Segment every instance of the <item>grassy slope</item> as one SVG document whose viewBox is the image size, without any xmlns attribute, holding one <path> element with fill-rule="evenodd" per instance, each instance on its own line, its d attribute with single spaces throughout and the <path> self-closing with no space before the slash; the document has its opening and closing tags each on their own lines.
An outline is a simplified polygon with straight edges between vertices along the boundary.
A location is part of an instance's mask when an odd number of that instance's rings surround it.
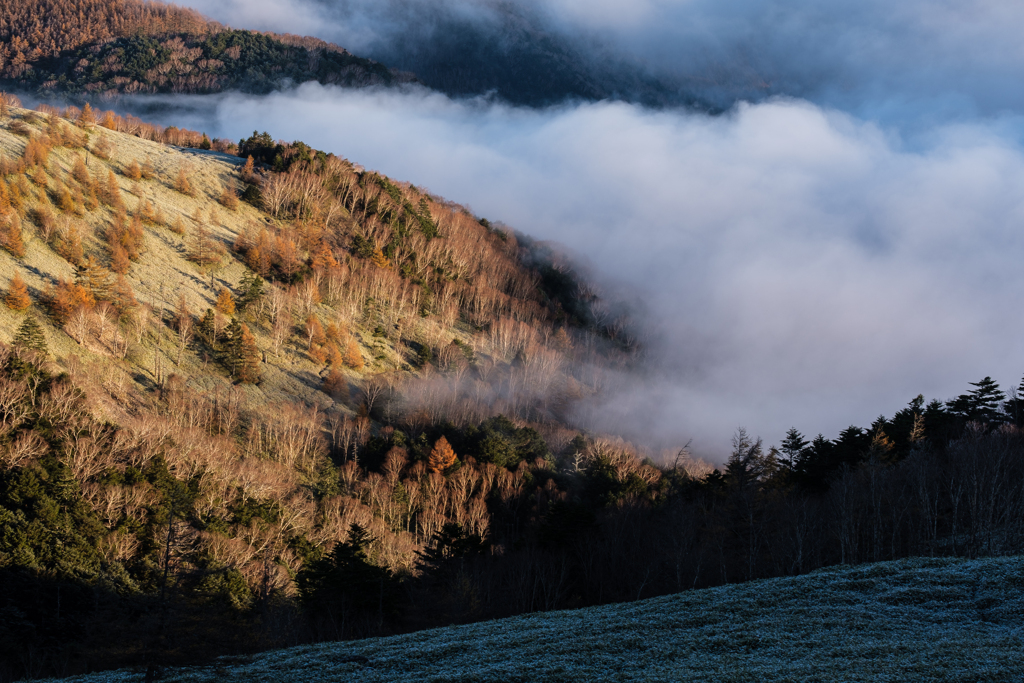
<svg viewBox="0 0 1024 683">
<path fill-rule="evenodd" d="M 539 614 L 378 639 L 295 648 L 224 661 L 220 666 L 168 672 L 163 680 L 174 681 L 492 681 L 634 680 L 646 681 L 1020 681 L 1024 673 L 1024 557 L 973 560 L 917 559 L 824 570 L 800 577 L 768 580 L 684 593 L 637 602 L 572 611 Z M 77 677 L 73 681 L 141 681 L 141 673 L 124 671 Z M 352 656 L 366 657 L 368 663 L 345 661 Z"/>
<path fill-rule="evenodd" d="M 223 185 L 237 184 L 237 168 L 244 160 L 217 152 L 177 148 L 96 127 L 90 137 L 106 136 L 114 149 L 108 161 L 89 154 L 89 171 L 105 179 L 104 165 L 114 169 L 130 214 L 145 197 L 161 209 L 170 225 L 180 216 L 187 232 L 179 236 L 165 226 L 146 226 L 145 254 L 126 276 L 140 302 L 151 306 L 157 319 L 168 316 L 180 294 L 184 294 L 194 315 L 214 306 L 219 289 L 225 285 L 237 292 L 246 268 L 229 249 L 235 238 L 247 225 L 264 225 L 273 219 L 241 201 L 237 211 L 226 210 L 216 200 Z M 225 389 L 232 385 L 225 371 L 214 364 L 207 365 L 191 348 L 183 355 L 182 366 L 176 368 L 177 348 L 172 330 L 154 320 L 143 344 L 136 347 L 128 362 L 118 362 L 99 346 L 83 347 L 56 326 L 39 306 L 40 296 L 48 282 L 74 278 L 74 268 L 38 238 L 31 223 L 26 220 L 24 233 L 27 252 L 21 261 L 0 249 L 0 289 L 4 294 L 16 270 L 20 270 L 35 304 L 33 308 L 44 325 L 51 354 L 62 362 L 73 355 L 110 373 L 108 382 L 154 380 L 158 354 L 165 373 L 174 372 L 187 378 L 191 387 L 201 390 Z M 255 402 L 298 400 L 324 405 L 333 403 L 320 389 L 322 365 L 311 361 L 299 339 L 294 336 L 279 356 L 268 355 L 260 385 L 242 387 Z M 229 250 L 222 267 L 211 273 L 186 259 L 186 249 L 197 208 L 207 218 L 212 208 L 217 220 L 206 222 L 213 237 Z M 368 372 L 404 366 L 395 349 L 352 322 L 349 329 L 362 346 Z M 99 235 L 112 218 L 112 211 L 103 206 L 83 217 L 94 233 L 83 237 L 84 250 L 106 264 L 104 244 Z M 151 161 L 157 173 L 153 179 L 140 181 L 143 197 L 137 198 L 128 192 L 134 183 L 121 173 L 133 161 Z M 14 119 L 0 120 L 0 152 L 10 158 L 20 156 L 28 140 L 7 130 Z M 24 316 L 0 305 L 0 341 L 9 342 Z M 66 174 L 82 151 L 56 148 L 51 155 L 51 165 Z M 196 191 L 193 198 L 178 193 L 170 186 L 183 165 Z M 268 326 L 258 324 L 252 327 L 261 350 L 270 347 Z M 324 320 L 332 320 L 337 314 L 325 306 L 319 309 Z M 350 381 L 358 382 L 360 373 L 349 372 Z M 41 132 L 46 126 L 41 122 L 30 127 Z M 11 108 L 16 118 L 28 111 Z"/>
</svg>

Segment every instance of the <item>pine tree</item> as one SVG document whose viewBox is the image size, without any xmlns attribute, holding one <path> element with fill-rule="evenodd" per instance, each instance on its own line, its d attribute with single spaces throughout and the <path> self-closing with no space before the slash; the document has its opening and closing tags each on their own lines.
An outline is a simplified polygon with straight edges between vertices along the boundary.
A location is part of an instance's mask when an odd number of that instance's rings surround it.
<svg viewBox="0 0 1024 683">
<path fill-rule="evenodd" d="M 19 327 L 13 339 L 13 346 L 20 348 L 33 350 L 45 355 L 48 353 L 45 335 L 42 327 L 33 316 L 28 315 Z"/>
<path fill-rule="evenodd" d="M 987 376 L 978 382 L 968 383 L 975 388 L 946 403 L 950 411 L 967 421 L 990 422 L 1002 422 L 1006 417 L 1000 407 L 1006 396 L 1000 389 L 998 383 Z"/>
<path fill-rule="evenodd" d="M 31 304 L 31 300 L 28 293 L 27 287 L 19 272 L 17 271 L 11 281 L 10 288 L 5 301 L 6 305 L 13 310 L 22 311 L 28 308 Z"/>
<path fill-rule="evenodd" d="M 198 329 L 199 335 L 206 344 L 211 347 L 216 347 L 216 318 L 213 309 L 207 308 L 205 313 L 199 324 Z"/>
<path fill-rule="evenodd" d="M 796 470 L 804 451 L 809 443 L 796 428 L 792 428 L 787 431 L 786 438 L 781 442 L 780 450 L 783 455 L 782 460 L 784 466 L 791 470 Z"/>
<path fill-rule="evenodd" d="M 232 315 L 235 311 L 235 303 L 230 291 L 226 288 L 221 288 L 216 304 L 216 309 L 225 315 Z"/>
<path fill-rule="evenodd" d="M 246 311 L 258 304 L 264 295 L 264 281 L 260 276 L 254 273 L 248 273 L 242 277 L 240 284 L 241 295 L 238 301 L 238 308 L 244 311 Z"/>
<path fill-rule="evenodd" d="M 429 456 L 428 465 L 430 472 L 435 473 L 442 473 L 456 463 L 457 457 L 450 444 L 443 435 L 436 442 Z"/>
</svg>

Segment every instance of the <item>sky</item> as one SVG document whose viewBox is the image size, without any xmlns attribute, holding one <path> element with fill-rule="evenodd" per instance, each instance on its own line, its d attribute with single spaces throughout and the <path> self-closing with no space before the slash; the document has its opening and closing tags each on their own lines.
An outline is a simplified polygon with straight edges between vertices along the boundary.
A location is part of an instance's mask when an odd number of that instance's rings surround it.
<svg viewBox="0 0 1024 683">
<path fill-rule="evenodd" d="M 399 90 L 345 90 L 310 84 L 265 96 L 231 94 L 183 99 L 168 120 L 234 139 L 267 129 L 278 139 L 299 139 L 450 199 L 539 239 L 557 241 L 591 269 L 609 296 L 628 302 L 645 343 L 645 361 L 636 372 L 610 378 L 600 400 L 581 407 L 579 420 L 662 446 L 690 442 L 693 453 L 721 462 L 737 426 L 777 444 L 789 427 L 833 437 L 850 424 L 866 426 L 881 413 L 890 415 L 918 395 L 948 399 L 988 374 L 1008 388 L 1024 375 L 1024 320 L 1016 311 L 1024 283 L 1024 146 L 1021 141 L 1024 6 L 997 1 L 813 2 L 538 0 L 522 7 L 582 52 L 622 54 L 665 78 L 709 83 L 716 97 L 730 96 L 725 113 L 713 116 L 677 108 L 651 109 L 625 102 L 569 103 L 541 109 L 516 108 L 486 97 L 457 100 L 416 87 Z M 312 34 L 350 47 L 378 50 L 412 30 L 394 16 L 472 15 L 486 27 L 494 10 L 484 3 L 352 2 L 241 3 L 234 0 L 193 0 L 186 3 L 231 26 Z"/>
</svg>

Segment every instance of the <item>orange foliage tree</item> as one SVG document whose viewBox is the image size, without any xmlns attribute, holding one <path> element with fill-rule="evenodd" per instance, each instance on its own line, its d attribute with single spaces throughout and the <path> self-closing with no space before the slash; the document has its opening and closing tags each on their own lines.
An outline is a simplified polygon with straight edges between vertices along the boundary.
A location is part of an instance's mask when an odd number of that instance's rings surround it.
<svg viewBox="0 0 1024 683">
<path fill-rule="evenodd" d="M 11 281 L 9 291 L 5 299 L 6 305 L 10 308 L 17 311 L 22 311 L 28 308 L 31 304 L 31 300 L 29 296 L 26 284 L 20 274 L 16 272 Z"/>
<path fill-rule="evenodd" d="M 457 457 L 453 449 L 450 444 L 443 435 L 435 443 L 428 460 L 428 467 L 431 473 L 439 473 L 443 472 L 456 463 Z"/>
</svg>

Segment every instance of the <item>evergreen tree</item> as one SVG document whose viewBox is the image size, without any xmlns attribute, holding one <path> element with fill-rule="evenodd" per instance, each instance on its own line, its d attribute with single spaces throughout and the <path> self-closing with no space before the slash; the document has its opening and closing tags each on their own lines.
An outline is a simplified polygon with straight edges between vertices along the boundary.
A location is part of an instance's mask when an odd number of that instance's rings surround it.
<svg viewBox="0 0 1024 683">
<path fill-rule="evenodd" d="M 217 346 L 215 313 L 212 309 L 207 308 L 205 313 L 199 324 L 198 329 L 199 334 L 204 343 L 213 348 Z"/>
<path fill-rule="evenodd" d="M 399 598 L 398 583 L 390 571 L 373 563 L 368 552 L 373 539 L 360 525 L 353 523 L 350 527 L 348 540 L 335 546 L 325 557 L 307 563 L 295 578 L 300 596 L 308 611 L 325 628 L 333 628 L 335 637 L 341 638 L 367 634 L 379 630 L 387 617 L 393 616 Z"/>
<path fill-rule="evenodd" d="M 987 376 L 978 382 L 973 382 L 969 384 L 975 388 L 947 402 L 946 406 L 952 413 L 967 421 L 975 421 L 984 423 L 1001 422 L 1007 417 L 1001 410 L 1001 404 L 1006 398 L 1005 393 L 1000 390 L 998 384 Z"/>
<path fill-rule="evenodd" d="M 238 308 L 244 311 L 248 312 L 260 302 L 264 295 L 264 281 L 260 276 L 255 273 L 247 273 L 242 279 L 240 283 L 241 293 L 237 303 Z"/>
<path fill-rule="evenodd" d="M 786 432 L 786 437 L 782 442 L 780 448 L 782 465 L 788 470 L 792 471 L 796 469 L 805 449 L 810 444 L 796 428 L 791 428 Z"/>
<path fill-rule="evenodd" d="M 44 332 L 42 327 L 33 316 L 28 315 L 17 330 L 12 343 L 15 347 L 33 350 L 38 352 L 44 355 L 48 354 L 48 350 Z"/>
<path fill-rule="evenodd" d="M 1005 407 L 1005 411 L 1008 417 L 1015 425 L 1019 426 L 1024 425 L 1024 379 L 1023 377 L 1016 389 L 1011 390 L 1011 396 L 1006 402 Z"/>
</svg>

